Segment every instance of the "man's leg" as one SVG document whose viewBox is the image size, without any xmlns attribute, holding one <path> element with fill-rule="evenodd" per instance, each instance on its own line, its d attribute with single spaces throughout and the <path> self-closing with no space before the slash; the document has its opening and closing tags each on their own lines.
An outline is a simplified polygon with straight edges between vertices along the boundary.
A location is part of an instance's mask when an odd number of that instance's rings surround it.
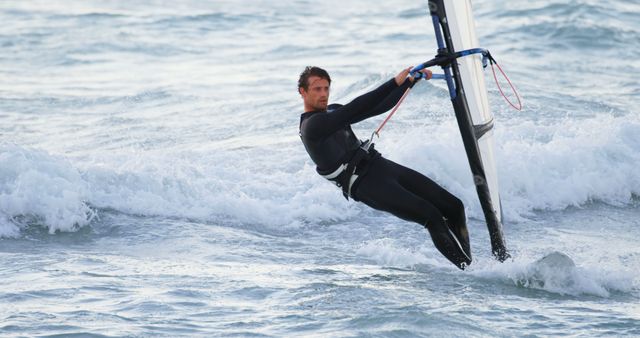
<svg viewBox="0 0 640 338">
<path fill-rule="evenodd" d="M 403 187 L 417 195 L 421 198 L 430 202 L 443 214 L 449 227 L 453 230 L 457 237 L 462 239 L 460 243 L 464 245 L 465 252 L 470 253 L 469 236 L 466 224 L 466 215 L 462 201 L 442 187 L 424 175 L 414 170 L 402 166 L 391 161 L 394 170 L 401 173 L 398 180 Z"/>
<path fill-rule="evenodd" d="M 440 252 L 458 267 L 463 268 L 471 262 L 468 241 L 468 236 L 462 239 L 455 231 L 451 231 L 447 225 L 442 212 L 429 200 L 419 195 L 400 184 L 401 178 L 407 175 L 406 170 L 410 170 L 385 159 L 381 158 L 372 164 L 367 174 L 363 179 L 355 193 L 355 198 L 376 209 L 388 212 L 402 219 L 415 222 L 427 227 L 435 245 Z"/>
</svg>

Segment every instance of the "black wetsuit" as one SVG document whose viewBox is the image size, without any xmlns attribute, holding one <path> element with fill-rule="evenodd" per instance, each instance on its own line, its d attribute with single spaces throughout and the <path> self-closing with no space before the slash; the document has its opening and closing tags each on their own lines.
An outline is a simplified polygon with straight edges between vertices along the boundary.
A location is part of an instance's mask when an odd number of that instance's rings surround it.
<svg viewBox="0 0 640 338">
<path fill-rule="evenodd" d="M 328 178 L 339 171 L 341 176 L 332 179 L 343 188 L 344 194 L 373 208 L 388 212 L 402 219 L 415 222 L 427 227 L 438 250 L 460 269 L 471 263 L 471 257 L 463 203 L 457 198 L 424 175 L 386 159 L 373 149 L 366 152 L 362 149 L 363 142 L 358 139 L 351 128 L 352 124 L 383 113 L 395 106 L 411 83 L 408 79 L 399 87 L 392 78 L 376 89 L 357 98 L 344 106 L 335 104 L 330 105 L 326 111 L 314 111 L 302 113 L 300 123 L 300 135 L 307 151 L 316 165 L 318 173 Z"/>
</svg>

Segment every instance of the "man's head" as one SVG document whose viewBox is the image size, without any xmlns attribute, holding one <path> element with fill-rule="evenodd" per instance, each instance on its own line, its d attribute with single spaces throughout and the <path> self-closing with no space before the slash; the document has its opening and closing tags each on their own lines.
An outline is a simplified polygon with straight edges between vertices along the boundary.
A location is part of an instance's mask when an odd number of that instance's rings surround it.
<svg viewBox="0 0 640 338">
<path fill-rule="evenodd" d="M 303 99 L 304 103 L 305 111 L 322 110 L 326 110 L 328 102 L 331 79 L 329 75 L 323 68 L 308 66 L 300 75 L 298 83 L 298 90 Z"/>
</svg>

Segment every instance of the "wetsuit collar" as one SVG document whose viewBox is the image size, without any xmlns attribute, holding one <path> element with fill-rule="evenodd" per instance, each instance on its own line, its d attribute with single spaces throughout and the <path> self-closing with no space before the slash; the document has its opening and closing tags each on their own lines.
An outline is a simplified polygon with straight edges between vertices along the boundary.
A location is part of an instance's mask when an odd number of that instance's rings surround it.
<svg viewBox="0 0 640 338">
<path fill-rule="evenodd" d="M 321 111 L 317 110 L 315 111 L 311 111 L 302 113 L 300 116 L 300 123 L 302 123 L 302 121 L 317 113 L 327 112 L 325 111 Z"/>
<path fill-rule="evenodd" d="M 325 112 L 327 111 L 325 110 L 316 110 L 312 111 L 305 112 L 300 116 L 307 117 L 316 113 Z"/>
</svg>

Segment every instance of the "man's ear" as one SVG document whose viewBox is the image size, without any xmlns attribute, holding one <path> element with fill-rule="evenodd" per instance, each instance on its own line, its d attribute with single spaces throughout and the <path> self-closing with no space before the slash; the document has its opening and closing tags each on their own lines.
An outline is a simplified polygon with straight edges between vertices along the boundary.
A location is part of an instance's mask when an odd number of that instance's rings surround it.
<svg viewBox="0 0 640 338">
<path fill-rule="evenodd" d="M 304 88 L 303 87 L 299 87 L 298 90 L 300 95 L 303 95 Z"/>
</svg>

